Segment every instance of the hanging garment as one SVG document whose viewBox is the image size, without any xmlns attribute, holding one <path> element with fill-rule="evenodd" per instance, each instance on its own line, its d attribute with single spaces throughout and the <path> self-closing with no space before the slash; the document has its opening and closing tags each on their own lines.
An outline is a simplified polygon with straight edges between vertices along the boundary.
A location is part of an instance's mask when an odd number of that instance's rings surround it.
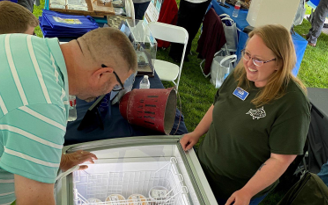
<svg viewBox="0 0 328 205">
<path fill-rule="evenodd" d="M 178 13 L 178 9 L 177 4 L 175 0 L 165 0 L 162 5 L 161 10 L 159 16 L 158 22 L 160 22 L 175 25 L 177 24 Z M 161 47 L 166 48 L 170 46 L 170 42 L 163 41 L 161 40 L 157 40 L 158 46 L 159 47 Z"/>
<path fill-rule="evenodd" d="M 203 25 L 203 31 L 198 42 L 197 52 L 199 52 L 198 58 L 205 59 L 204 75 L 205 74 L 206 75 L 211 72 L 210 71 L 213 58 L 214 54 L 222 48 L 222 47 L 226 42 L 226 40 L 223 26 L 220 17 L 218 16 L 213 8 L 211 8 L 207 13 L 204 20 Z"/>
</svg>

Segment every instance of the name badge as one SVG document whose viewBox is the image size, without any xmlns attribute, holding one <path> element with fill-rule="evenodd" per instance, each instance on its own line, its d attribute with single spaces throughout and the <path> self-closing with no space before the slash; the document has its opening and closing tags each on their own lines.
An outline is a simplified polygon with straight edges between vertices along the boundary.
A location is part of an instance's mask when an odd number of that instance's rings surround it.
<svg viewBox="0 0 328 205">
<path fill-rule="evenodd" d="M 243 89 L 239 87 L 238 87 L 234 90 L 233 95 L 244 101 L 247 97 L 249 94 L 248 92 Z"/>
</svg>

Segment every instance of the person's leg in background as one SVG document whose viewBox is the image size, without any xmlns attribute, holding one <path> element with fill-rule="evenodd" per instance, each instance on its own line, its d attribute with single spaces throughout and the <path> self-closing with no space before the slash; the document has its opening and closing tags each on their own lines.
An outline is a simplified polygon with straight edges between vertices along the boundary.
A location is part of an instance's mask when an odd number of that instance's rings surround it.
<svg viewBox="0 0 328 205">
<path fill-rule="evenodd" d="M 189 22 L 188 29 L 187 28 L 189 35 L 188 45 L 186 50 L 186 54 L 190 54 L 191 46 L 192 46 L 192 42 L 196 35 L 203 21 L 205 14 L 206 11 L 210 2 L 211 1 L 207 1 L 202 3 L 196 4 L 196 7 L 194 8 L 196 12 L 192 16 Z"/>
<path fill-rule="evenodd" d="M 180 26 L 184 28 L 188 31 L 186 27 L 187 27 L 189 19 L 190 13 L 192 14 L 195 13 L 195 11 L 188 7 L 193 5 L 193 4 L 184 0 L 181 0 L 178 12 L 178 17 L 177 26 Z M 183 49 L 183 44 L 171 43 L 171 46 L 169 56 L 175 61 L 180 62 Z M 187 56 L 186 54 L 185 59 Z M 187 50 L 186 53 L 187 55 Z M 190 40 L 190 37 L 189 38 Z"/>
<path fill-rule="evenodd" d="M 22 5 L 23 6 L 32 12 L 30 13 L 33 13 L 34 4 L 34 0 L 18 0 L 18 4 Z"/>
<path fill-rule="evenodd" d="M 138 3 L 134 3 L 135 17 L 135 19 L 139 19 L 139 20 L 143 19 L 145 12 L 147 9 L 150 2 L 151 1 L 146 1 L 148 2 Z"/>
<path fill-rule="evenodd" d="M 313 17 L 312 26 L 307 35 L 308 44 L 311 46 L 316 46 L 317 39 L 320 35 L 325 21 L 325 19 L 328 13 L 328 0 L 321 0 L 315 10 Z"/>
<path fill-rule="evenodd" d="M 179 9 L 178 14 L 178 19 L 177 26 L 180 26 L 186 29 L 189 35 L 188 44 L 186 50 L 185 56 L 185 60 L 188 61 L 187 57 L 190 52 L 192 42 L 196 35 L 202 22 L 207 8 L 210 2 L 209 0 L 202 3 L 193 3 L 183 0 L 181 0 Z M 176 61 L 180 62 L 183 49 L 183 45 L 181 44 L 172 43 L 169 55 L 171 57 Z"/>
</svg>

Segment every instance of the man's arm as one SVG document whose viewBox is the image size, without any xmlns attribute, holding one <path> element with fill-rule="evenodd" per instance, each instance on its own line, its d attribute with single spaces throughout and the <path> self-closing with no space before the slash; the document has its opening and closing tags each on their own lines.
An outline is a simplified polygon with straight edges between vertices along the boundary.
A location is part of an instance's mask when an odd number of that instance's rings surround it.
<svg viewBox="0 0 328 205">
<path fill-rule="evenodd" d="M 16 201 L 16 205 L 45 205 L 43 204 L 51 205 L 55 205 L 54 192 L 54 184 L 50 184 L 38 182 L 34 180 L 29 179 L 16 174 L 14 175 L 15 181 L 15 189 Z"/>
</svg>

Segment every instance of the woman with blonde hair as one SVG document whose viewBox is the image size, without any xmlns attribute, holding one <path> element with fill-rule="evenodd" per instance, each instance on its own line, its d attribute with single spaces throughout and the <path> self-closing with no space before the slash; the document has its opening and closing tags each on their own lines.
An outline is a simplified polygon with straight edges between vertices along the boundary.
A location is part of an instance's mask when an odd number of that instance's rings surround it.
<svg viewBox="0 0 328 205">
<path fill-rule="evenodd" d="M 242 52 L 242 58 L 233 73 L 229 75 L 217 92 L 214 102 L 194 131 L 183 136 L 180 142 L 185 151 L 193 147 L 203 134 L 207 133 L 200 145 L 197 153 L 200 162 L 219 204 L 233 205 L 259 204 L 265 197 L 278 183 L 279 178 L 297 156 L 302 154 L 305 143 L 310 121 L 310 105 L 306 93 L 306 88 L 292 73 L 296 60 L 295 50 L 289 31 L 280 25 L 266 25 L 254 29 L 250 34 L 245 48 Z"/>
</svg>

